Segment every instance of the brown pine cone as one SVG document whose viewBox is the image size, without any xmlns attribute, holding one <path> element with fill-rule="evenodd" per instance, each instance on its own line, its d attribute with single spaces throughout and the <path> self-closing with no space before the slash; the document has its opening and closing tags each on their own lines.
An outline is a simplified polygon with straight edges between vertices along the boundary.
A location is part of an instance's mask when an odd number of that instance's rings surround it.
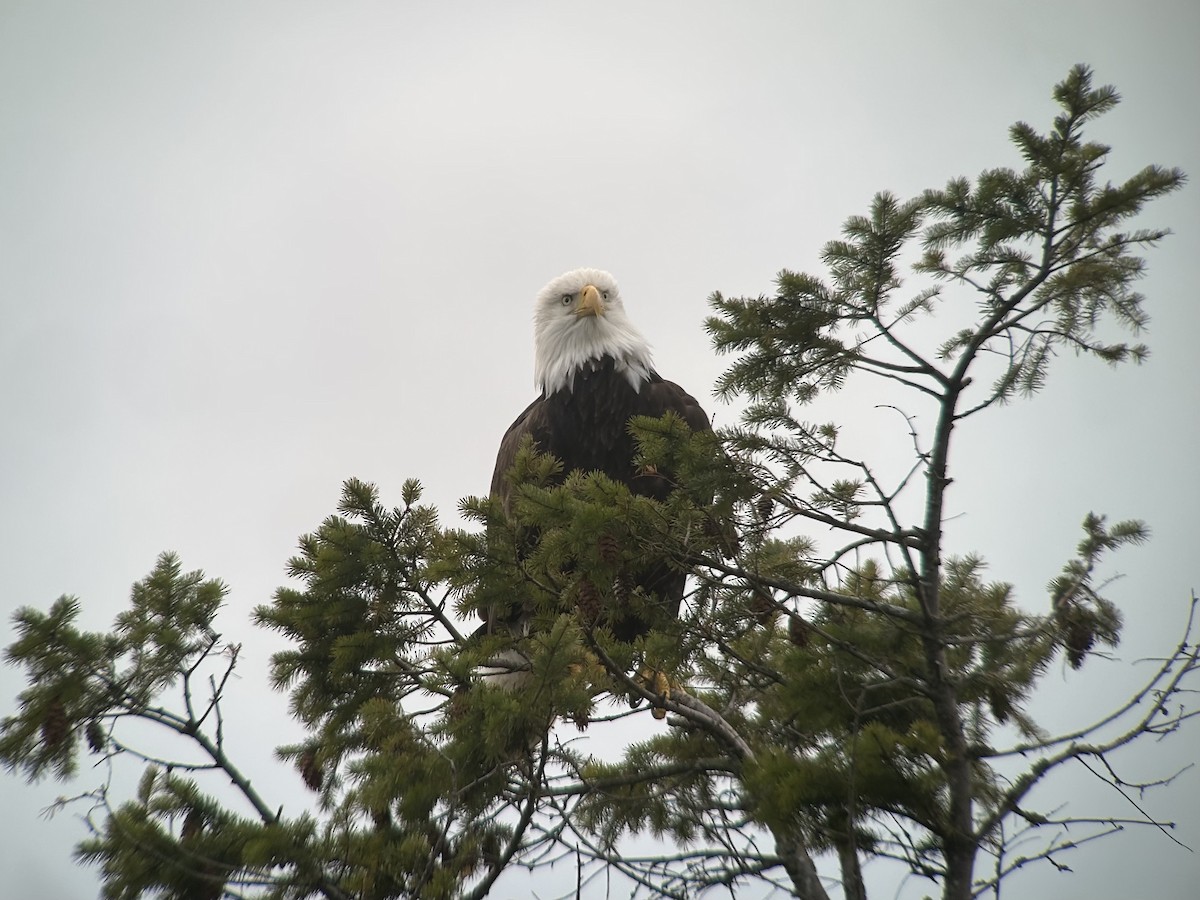
<svg viewBox="0 0 1200 900">
<path fill-rule="evenodd" d="M 766 625 L 775 617 L 777 610 L 772 598 L 768 592 L 762 589 L 754 588 L 749 604 L 749 609 L 758 624 Z"/>
<path fill-rule="evenodd" d="M 615 604 L 619 606 L 628 604 L 633 588 L 628 574 L 624 572 L 620 572 L 615 579 L 613 589 L 613 599 Z"/>
<path fill-rule="evenodd" d="M 1074 669 L 1078 669 L 1082 666 L 1087 654 L 1095 643 L 1095 633 L 1087 623 L 1077 620 L 1068 621 L 1065 636 L 1065 643 L 1069 664 Z"/>
<path fill-rule="evenodd" d="M 763 495 L 756 501 L 756 510 L 760 519 L 764 522 L 769 519 L 773 511 L 774 505 L 774 501 L 768 496 Z"/>
<path fill-rule="evenodd" d="M 987 692 L 987 700 L 993 715 L 999 723 L 1006 723 L 1013 710 L 1010 700 L 1002 691 L 995 687 L 990 687 Z"/>
<path fill-rule="evenodd" d="M 467 712 L 466 695 L 469 689 L 464 686 L 458 686 L 448 700 L 447 713 L 449 719 L 453 721 L 461 720 Z"/>
<path fill-rule="evenodd" d="M 188 810 L 187 814 L 182 825 L 180 835 L 181 840 L 186 840 L 194 836 L 200 832 L 203 826 L 203 814 L 198 810 L 193 808 Z"/>
<path fill-rule="evenodd" d="M 789 639 L 795 646 L 802 647 L 807 646 L 810 636 L 810 630 L 806 621 L 801 617 L 797 615 L 789 616 L 788 627 L 788 635 Z"/>
<path fill-rule="evenodd" d="M 579 584 L 579 590 L 577 604 L 577 608 L 580 619 L 586 624 L 594 624 L 598 618 L 601 610 L 601 605 L 599 592 L 593 583 L 587 579 L 582 579 Z"/>
<path fill-rule="evenodd" d="M 55 698 L 47 709 L 40 726 L 41 737 L 44 744 L 51 749 L 58 747 L 68 736 L 70 729 L 70 724 L 65 707 L 60 699 Z"/>
<path fill-rule="evenodd" d="M 616 537 L 610 533 L 605 533 L 598 539 L 598 552 L 601 560 L 607 565 L 611 566 L 616 565 L 620 557 L 620 548 L 619 543 Z"/>
<path fill-rule="evenodd" d="M 316 751 L 312 749 L 307 749 L 298 760 L 298 768 L 307 787 L 314 791 L 320 791 L 323 783 L 323 773 L 322 768 L 318 762 Z"/>
<path fill-rule="evenodd" d="M 95 720 L 91 720 L 87 724 L 85 732 L 87 742 L 90 750 L 94 753 L 99 753 L 103 751 L 106 743 L 106 737 L 103 729 L 99 722 Z"/>
</svg>

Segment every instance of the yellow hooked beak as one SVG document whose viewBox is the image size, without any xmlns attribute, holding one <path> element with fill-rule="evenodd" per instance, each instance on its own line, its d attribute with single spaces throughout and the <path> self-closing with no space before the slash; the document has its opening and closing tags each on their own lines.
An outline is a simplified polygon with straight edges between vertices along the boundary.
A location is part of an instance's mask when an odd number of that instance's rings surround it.
<svg viewBox="0 0 1200 900">
<path fill-rule="evenodd" d="M 580 317 L 587 316 L 602 316 L 604 312 L 603 300 L 599 291 L 594 285 L 588 284 L 581 290 L 575 309 L 575 314 Z"/>
</svg>

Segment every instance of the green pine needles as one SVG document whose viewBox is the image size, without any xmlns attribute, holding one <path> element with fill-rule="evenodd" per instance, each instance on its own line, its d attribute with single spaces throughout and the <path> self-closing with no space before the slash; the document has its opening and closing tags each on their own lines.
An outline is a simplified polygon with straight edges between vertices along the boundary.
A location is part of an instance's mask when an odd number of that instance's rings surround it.
<svg viewBox="0 0 1200 900">
<path fill-rule="evenodd" d="M 0 727 L 0 760 L 29 779 L 77 777 L 80 753 L 144 769 L 134 797 L 116 798 L 108 781 L 88 791 L 93 829 L 78 857 L 100 869 L 105 897 L 481 898 L 510 870 L 571 872 L 563 896 L 601 896 L 610 880 L 638 896 L 694 897 L 711 888 L 865 900 L 864 864 L 885 859 L 947 900 L 993 895 L 1015 870 L 1130 825 L 1170 827 L 1140 812 L 1085 822 L 1036 808 L 1031 792 L 1070 759 L 1108 759 L 1121 746 L 1173 732 L 1193 716 L 1198 665 L 1189 609 L 1185 637 L 1139 691 L 1094 726 L 1061 735 L 1029 712 L 1046 673 L 1067 666 L 1086 679 L 1090 657 L 1118 645 L 1122 617 L 1103 593 L 1105 555 L 1147 537 L 1143 525 L 1087 515 L 1083 542 L 1040 602 L 988 577 L 981 556 L 949 554 L 943 530 L 946 490 L 952 479 L 951 435 L 979 413 L 1042 388 L 1063 349 L 1117 364 L 1146 358 L 1144 298 L 1133 289 L 1145 269 L 1141 254 L 1167 233 L 1129 225 L 1148 202 L 1181 188 L 1183 173 L 1151 165 L 1118 185 L 1101 179 L 1109 148 L 1085 139 L 1086 126 L 1115 107 L 1118 95 L 1078 65 L 1053 92 L 1061 111 L 1044 134 L 1021 122 L 1010 131 L 1025 168 L 995 168 L 905 201 L 883 192 L 823 250 L 824 275 L 782 272 L 774 296 L 712 299 L 707 327 L 717 351 L 732 357 L 716 391 L 745 405 L 738 427 L 696 436 L 678 419 L 633 421 L 643 466 L 676 474 L 679 488 L 660 504 L 596 473 L 562 476 L 561 464 L 526 444 L 511 471 L 512 503 L 471 496 L 459 508 L 467 527 L 447 529 L 410 480 L 393 508 L 370 483 L 346 481 L 339 510 L 302 539 L 283 586 L 254 618 L 287 640 L 271 671 L 304 735 L 277 753 L 295 773 L 295 791 L 264 798 L 227 750 L 221 709 L 232 700 L 238 646 L 216 623 L 227 589 L 164 554 L 107 633 L 78 630 L 79 601 L 63 597 L 47 612 L 19 609 L 7 661 L 26 670 L 29 685 Z M 843 446 L 838 423 L 806 423 L 800 411 L 856 378 L 902 413 L 884 459 L 861 458 Z M 628 574 L 664 561 L 692 576 L 685 608 L 630 644 L 613 636 L 608 612 L 615 604 L 652 616 L 657 604 Z M 474 633 L 480 612 L 518 601 L 533 614 L 527 635 Z M 480 673 L 507 664 L 516 682 L 503 689 Z M 152 725 L 173 740 L 159 743 L 133 724 Z M 907 466 L 894 466 L 898 446 L 912 451 Z"/>
</svg>

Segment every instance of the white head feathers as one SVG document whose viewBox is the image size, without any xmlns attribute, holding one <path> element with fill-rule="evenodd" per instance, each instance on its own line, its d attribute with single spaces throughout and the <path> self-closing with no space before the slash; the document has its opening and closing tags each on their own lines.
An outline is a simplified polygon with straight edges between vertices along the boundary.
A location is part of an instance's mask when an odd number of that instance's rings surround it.
<svg viewBox="0 0 1200 900">
<path fill-rule="evenodd" d="M 534 312 L 535 349 L 535 383 L 547 396 L 563 388 L 571 389 L 576 374 L 582 367 L 607 355 L 613 357 L 618 372 L 623 372 L 637 391 L 653 369 L 650 345 L 628 319 L 615 279 L 608 273 L 599 269 L 582 268 L 565 273 L 550 282 L 537 294 Z"/>
</svg>

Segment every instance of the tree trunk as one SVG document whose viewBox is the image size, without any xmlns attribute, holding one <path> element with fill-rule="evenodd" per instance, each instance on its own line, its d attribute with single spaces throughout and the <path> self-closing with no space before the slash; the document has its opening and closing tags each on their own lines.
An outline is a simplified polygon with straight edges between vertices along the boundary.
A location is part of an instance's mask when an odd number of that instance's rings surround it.
<svg viewBox="0 0 1200 900">
<path fill-rule="evenodd" d="M 818 874 L 814 863 L 803 842 L 794 837 L 776 832 L 776 850 L 794 886 L 794 895 L 802 900 L 830 900 Z"/>
</svg>

